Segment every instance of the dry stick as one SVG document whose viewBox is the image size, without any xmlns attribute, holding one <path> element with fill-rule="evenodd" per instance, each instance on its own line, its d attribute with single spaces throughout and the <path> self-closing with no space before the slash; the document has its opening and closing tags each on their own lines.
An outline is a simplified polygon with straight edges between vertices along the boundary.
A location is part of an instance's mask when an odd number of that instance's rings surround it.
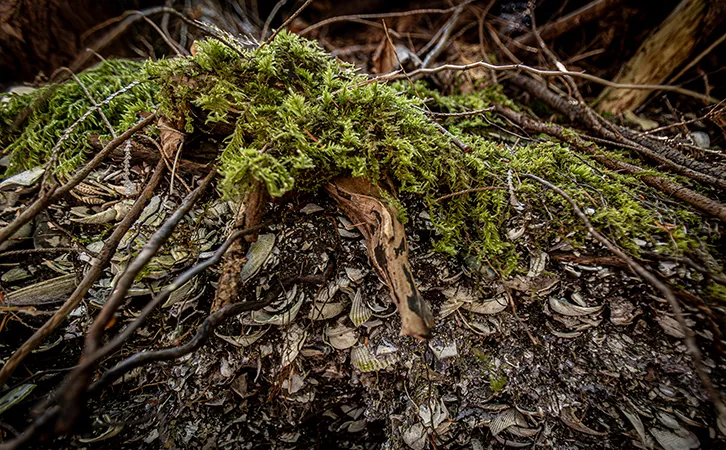
<svg viewBox="0 0 726 450">
<path fill-rule="evenodd" d="M 399 12 L 386 13 L 368 14 L 360 14 L 339 16 L 323 20 L 302 30 L 299 35 L 304 35 L 316 29 L 333 23 L 345 21 L 365 19 L 380 19 L 400 17 L 415 15 L 438 14 L 446 14 L 455 11 L 460 5 L 459 5 L 445 9 L 422 9 Z M 462 5 L 471 3 L 471 0 L 462 3 Z"/>
<path fill-rule="evenodd" d="M 684 342 L 693 361 L 695 370 L 718 413 L 722 418 L 726 413 L 726 407 L 722 401 L 720 395 L 713 385 L 705 370 L 700 351 L 697 345 L 693 332 L 686 322 L 679 304 L 671 289 L 641 265 L 634 260 L 595 229 L 587 217 L 580 209 L 576 202 L 564 191 L 545 180 L 532 174 L 525 174 L 521 176 L 534 180 L 563 197 L 572 206 L 575 213 L 582 221 L 590 234 L 610 251 L 627 263 L 629 267 L 643 279 L 659 291 L 667 300 L 680 326 L 685 334 Z"/>
<path fill-rule="evenodd" d="M 153 114 L 147 117 L 110 142 L 100 151 L 82 168 L 78 171 L 63 185 L 59 187 L 55 184 L 51 185 L 48 190 L 37 200 L 27 208 L 9 224 L 0 230 L 0 243 L 4 242 L 49 205 L 67 193 L 87 177 L 89 173 L 97 167 L 106 157 L 112 151 L 128 139 L 135 133 L 151 123 L 157 117 Z"/>
<path fill-rule="evenodd" d="M 46 338 L 64 322 L 67 317 L 78 305 L 82 300 L 87 292 L 100 277 L 103 271 L 115 253 L 119 242 L 139 217 L 163 178 L 165 166 L 163 161 L 159 161 L 148 183 L 129 211 L 105 243 L 99 254 L 94 258 L 91 268 L 67 300 L 42 327 L 35 332 L 8 360 L 0 370 L 0 387 L 4 384 L 23 360 L 35 349 L 44 342 Z"/>
<path fill-rule="evenodd" d="M 280 8 L 286 4 L 287 0 L 279 0 L 276 4 L 272 9 L 268 17 L 263 26 L 260 38 L 265 39 L 270 28 L 272 21 L 278 12 Z"/>
<path fill-rule="evenodd" d="M 712 216 L 726 222 L 726 206 L 679 184 L 662 177 L 647 174 L 647 171 L 640 167 L 624 162 L 608 158 L 605 154 L 599 152 L 597 147 L 579 136 L 556 125 L 545 123 L 517 112 L 505 106 L 498 106 L 497 111 L 521 127 L 533 132 L 548 134 L 572 145 L 580 151 L 589 154 L 594 159 L 610 169 L 636 175 L 645 183 L 667 194 L 671 195 Z"/>
<path fill-rule="evenodd" d="M 272 41 L 282 29 L 286 28 L 310 3 L 315 0 L 308 0 L 284 22 L 281 25 L 268 39 L 261 44 L 259 48 L 261 48 Z"/>
<path fill-rule="evenodd" d="M 202 347 L 209 339 L 213 330 L 227 319 L 248 311 L 258 310 L 270 304 L 286 289 L 296 282 L 307 283 L 321 283 L 328 279 L 335 265 L 331 264 L 323 275 L 294 277 L 283 281 L 271 289 L 260 302 L 245 302 L 228 305 L 208 316 L 199 328 L 195 336 L 186 344 L 179 346 L 160 350 L 138 353 L 122 361 L 113 368 L 104 373 L 98 380 L 89 386 L 88 393 L 95 393 L 112 383 L 135 368 L 155 362 L 177 359 Z M 60 416 L 61 407 L 57 406 L 51 406 L 20 435 L 11 441 L 0 445 L 0 450 L 14 450 L 27 445 L 47 432 L 51 436 L 57 434 L 52 426 L 54 421 Z"/>
<path fill-rule="evenodd" d="M 150 302 L 146 305 L 132 323 L 124 329 L 107 344 L 91 355 L 85 358 L 82 364 L 76 368 L 81 368 L 93 366 L 102 359 L 119 349 L 144 322 L 149 315 L 155 310 L 158 305 L 166 301 L 172 293 L 178 289 L 197 275 L 213 265 L 217 264 L 233 243 L 242 237 L 259 231 L 270 224 L 263 224 L 243 230 L 236 231 L 229 236 L 212 257 L 207 259 L 185 271 L 180 275 L 171 283 L 163 288 L 163 290 L 154 296 Z"/>
<path fill-rule="evenodd" d="M 465 71 L 477 68 L 483 68 L 498 71 L 504 71 L 521 70 L 541 76 L 551 77 L 553 76 L 560 77 L 564 75 L 580 78 L 599 84 L 610 87 L 622 89 L 633 89 L 674 92 L 710 103 L 718 103 L 721 101 L 715 98 L 696 92 L 675 86 L 665 85 L 626 84 L 616 83 L 587 73 L 566 71 L 537 69 L 523 64 L 518 64 L 498 65 L 487 63 L 483 61 L 478 61 L 473 63 L 462 65 L 446 64 L 431 68 L 423 68 L 412 71 L 408 75 L 412 77 L 433 74 L 446 70 Z M 373 79 L 379 81 L 400 79 L 405 77 L 400 72 L 395 71 L 388 74 L 382 75 Z"/>
<path fill-rule="evenodd" d="M 113 138 L 117 137 L 116 133 L 113 127 L 98 103 L 94 99 L 86 87 L 76 75 L 73 71 L 66 67 L 63 67 L 59 70 L 69 73 L 72 78 L 78 83 L 81 88 L 90 102 L 99 114 L 102 119 L 107 127 Z"/>
<path fill-rule="evenodd" d="M 86 358 L 92 356 L 97 350 L 104 330 L 121 304 L 139 272 L 158 251 L 165 242 L 181 220 L 197 201 L 213 180 L 217 170 L 213 169 L 201 182 L 199 186 L 184 199 L 181 205 L 151 238 L 137 256 L 126 268 L 118 280 L 112 293 L 106 301 L 102 309 L 94 321 L 86 335 L 84 350 L 80 366 L 71 372 L 61 388 L 62 396 L 63 416 L 58 420 L 57 429 L 62 432 L 70 430 L 81 413 L 82 397 L 88 388 L 93 367 L 83 365 Z"/>
<path fill-rule="evenodd" d="M 443 27 L 443 32 L 437 44 L 426 56 L 421 65 L 424 68 L 429 66 L 442 52 L 452 42 L 448 42 L 450 36 L 464 9 L 464 4 L 457 7 L 452 16 Z"/>
<path fill-rule="evenodd" d="M 497 186 L 490 186 L 486 187 L 473 188 L 464 190 L 448 194 L 437 198 L 432 201 L 439 202 L 443 200 L 457 196 L 463 195 L 471 193 L 481 192 L 495 190 L 503 190 L 507 188 Z"/>
<path fill-rule="evenodd" d="M 597 119 L 592 119 L 593 112 L 585 105 L 579 104 L 574 104 L 568 99 L 556 94 L 540 83 L 530 78 L 522 76 L 515 76 L 510 81 L 546 103 L 557 111 L 567 116 L 572 121 L 578 121 L 603 137 L 630 146 L 637 152 L 651 159 L 667 166 L 673 170 L 700 182 L 726 189 L 726 173 L 710 164 L 688 158 L 681 153 L 653 140 L 646 141 L 646 137 L 638 136 L 635 132 L 618 126 L 613 132 Z M 658 151 L 652 149 L 650 145 L 658 147 Z"/>
</svg>

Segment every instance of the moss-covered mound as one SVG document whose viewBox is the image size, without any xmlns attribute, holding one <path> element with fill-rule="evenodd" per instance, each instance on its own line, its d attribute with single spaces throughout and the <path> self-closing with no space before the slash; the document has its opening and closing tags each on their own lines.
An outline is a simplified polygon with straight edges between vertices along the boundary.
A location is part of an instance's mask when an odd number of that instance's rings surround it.
<svg viewBox="0 0 726 450">
<path fill-rule="evenodd" d="M 405 204 L 409 201 L 425 202 L 439 234 L 437 248 L 448 253 L 472 254 L 489 261 L 505 275 L 515 269 L 518 258 L 513 243 L 506 238 L 505 223 L 518 212 L 512 207 L 508 179 L 513 179 L 518 201 L 547 212 L 553 222 L 542 230 L 541 241 L 564 235 L 580 225 L 562 199 L 530 181 L 518 182 L 517 173 L 534 173 L 562 187 L 592 213 L 592 221 L 619 244 L 632 247 L 632 238 L 667 240 L 663 227 L 657 225 L 652 208 L 646 207 L 639 192 L 644 186 L 637 178 L 611 173 L 590 159 L 554 142 L 510 146 L 481 137 L 498 118 L 489 115 L 449 118 L 444 125 L 473 150 L 464 152 L 433 124 L 426 108 L 448 111 L 463 107 L 480 110 L 492 102 L 509 103 L 496 89 L 461 97 L 444 97 L 419 85 L 371 83 L 350 66 L 334 59 L 313 42 L 282 31 L 273 42 L 260 48 L 246 49 L 236 43 L 208 39 L 196 43 L 195 56 L 148 62 L 143 73 L 134 62 L 108 62 L 80 77 L 98 101 L 134 80 L 143 82 L 110 102 L 103 110 L 119 131 L 131 122 L 139 109 L 154 104 L 186 133 L 221 133 L 225 143 L 220 154 L 223 192 L 237 198 L 256 180 L 263 182 L 271 196 L 278 197 L 290 191 L 314 191 L 339 174 L 351 174 L 392 185 Z M 41 163 L 62 133 L 91 106 L 79 86 L 71 80 L 54 91 L 47 102 L 34 113 L 23 130 L 2 135 L 8 151 L 13 152 L 14 170 Z M 63 146 L 62 168 L 72 167 L 83 158 L 89 134 L 108 135 L 96 112 L 76 128 Z M 14 97 L 0 108 L 0 121 L 6 129 L 20 110 L 38 96 Z M 682 219 L 695 220 L 693 215 L 660 211 L 661 219 L 682 223 L 673 235 L 692 243 Z M 436 202 L 441 195 L 484 186 L 497 186 L 502 189 L 470 193 Z"/>
</svg>

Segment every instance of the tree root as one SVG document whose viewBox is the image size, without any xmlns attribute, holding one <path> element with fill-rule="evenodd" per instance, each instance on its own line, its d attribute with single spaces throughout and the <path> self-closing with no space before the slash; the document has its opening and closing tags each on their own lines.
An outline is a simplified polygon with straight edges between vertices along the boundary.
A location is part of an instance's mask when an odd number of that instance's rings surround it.
<svg viewBox="0 0 726 450">
<path fill-rule="evenodd" d="M 112 319 L 116 311 L 124 300 L 129 289 L 140 271 L 166 241 L 179 222 L 199 199 L 201 195 L 211 183 L 217 170 L 212 170 L 201 182 L 199 186 L 185 198 L 181 205 L 174 213 L 151 238 L 139 254 L 127 267 L 116 283 L 114 290 L 104 304 L 103 308 L 94 321 L 86 335 L 84 351 L 80 364 L 69 374 L 61 389 L 62 397 L 60 401 L 63 413 L 56 426 L 56 430 L 61 434 L 71 430 L 77 419 L 81 416 L 83 407 L 82 399 L 86 392 L 95 364 L 84 364 L 88 360 L 93 361 L 96 353 L 99 349 L 101 336 L 107 325 Z"/>
<path fill-rule="evenodd" d="M 80 303 L 88 291 L 99 278 L 115 253 L 119 243 L 126 233 L 136 221 L 151 198 L 163 178 L 165 167 L 164 161 L 160 160 L 157 165 L 148 183 L 128 213 L 119 224 L 112 234 L 106 241 L 101 251 L 94 260 L 91 268 L 86 274 L 83 279 L 68 299 L 41 328 L 36 331 L 8 360 L 0 370 L 0 387 L 4 384 L 23 360 L 35 349 L 55 330 Z"/>
<path fill-rule="evenodd" d="M 227 305 L 237 301 L 241 284 L 240 272 L 246 260 L 245 255 L 245 245 L 237 239 L 225 256 L 222 271 L 218 281 L 217 288 L 211 309 L 212 313 Z M 248 229 L 260 225 L 263 214 L 267 193 L 262 183 L 257 182 L 239 204 L 239 208 L 235 218 L 235 227 Z M 257 232 L 246 236 L 245 240 L 249 243 L 257 241 Z"/>
</svg>

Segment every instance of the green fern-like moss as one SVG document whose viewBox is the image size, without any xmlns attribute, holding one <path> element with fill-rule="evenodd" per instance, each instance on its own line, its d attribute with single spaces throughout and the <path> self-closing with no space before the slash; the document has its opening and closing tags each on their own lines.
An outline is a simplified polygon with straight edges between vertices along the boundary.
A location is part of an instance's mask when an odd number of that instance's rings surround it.
<svg viewBox="0 0 726 450">
<path fill-rule="evenodd" d="M 571 240 L 581 242 L 587 234 L 567 203 L 530 179 L 517 180 L 517 174 L 533 173 L 561 187 L 588 211 L 594 224 L 621 245 L 637 251 L 631 239 L 679 239 L 677 252 L 690 248 L 698 242 L 685 233 L 667 235 L 655 222 L 653 208 L 643 204 L 641 193 L 645 188 L 637 177 L 612 173 L 593 160 L 555 142 L 547 141 L 522 145 L 507 145 L 485 138 L 491 131 L 510 127 L 493 113 L 442 119 L 442 124 L 473 150 L 464 152 L 434 126 L 426 111 L 457 112 L 463 108 L 484 109 L 494 103 L 517 107 L 495 86 L 473 94 L 445 96 L 421 83 L 376 84 L 323 51 L 316 43 L 283 31 L 269 45 L 247 50 L 230 38 L 226 43 L 211 38 L 197 42 L 195 56 L 148 62 L 141 68 L 138 63 L 113 61 L 80 75 L 98 102 L 135 79 L 144 82 L 103 109 L 119 132 L 136 120 L 136 111 L 155 106 L 188 133 L 222 133 L 224 145 L 220 156 L 221 188 L 229 198 L 239 198 L 255 181 L 263 183 L 270 195 L 277 198 L 291 191 L 314 192 L 337 175 L 363 176 L 375 181 L 393 182 L 401 202 L 402 218 L 411 201 L 425 204 L 437 231 L 435 249 L 450 254 L 471 254 L 490 263 L 505 276 L 518 268 L 520 259 L 516 246 L 505 237 L 508 222 L 516 213 L 511 206 L 507 180 L 512 173 L 519 201 L 552 215 L 536 239 L 541 243 L 580 230 Z M 12 172 L 42 163 L 61 134 L 90 106 L 79 86 L 70 81 L 57 88 L 47 106 L 36 111 L 24 129 L 1 138 L 13 155 Z M 60 169 L 69 169 L 84 159 L 90 134 L 108 137 L 100 118 L 94 113 L 63 146 Z M 6 130 L 15 114 L 29 104 L 30 98 L 14 97 L 0 109 L 0 123 Z M 484 186 L 497 186 L 504 189 L 476 192 L 436 201 L 441 195 Z M 697 216 L 673 212 L 673 220 L 695 225 Z"/>
<path fill-rule="evenodd" d="M 3 149 L 2 154 L 11 154 L 11 161 L 6 176 L 44 163 L 49 159 L 51 151 L 64 133 L 93 106 L 77 81 L 71 80 L 64 83 L 45 87 L 24 95 L 12 95 L 0 102 L 0 145 Z M 143 81 L 142 63 L 124 60 L 108 60 L 77 76 L 98 104 L 133 81 Z M 94 135 L 101 139 L 110 139 L 110 133 L 98 112 L 94 112 L 73 129 L 58 151 L 56 172 L 69 173 L 84 161 L 90 148 L 90 138 Z M 138 120 L 137 113 L 142 110 L 153 110 L 157 88 L 154 84 L 142 82 L 111 100 L 101 108 L 116 132 L 120 134 Z M 28 107 L 33 109 L 23 128 L 19 130 L 14 129 L 14 123 L 19 114 Z"/>
</svg>

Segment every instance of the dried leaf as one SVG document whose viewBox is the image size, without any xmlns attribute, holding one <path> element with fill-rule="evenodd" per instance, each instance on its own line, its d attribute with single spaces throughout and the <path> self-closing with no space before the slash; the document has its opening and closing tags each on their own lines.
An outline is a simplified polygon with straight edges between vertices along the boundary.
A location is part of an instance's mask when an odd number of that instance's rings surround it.
<svg viewBox="0 0 726 450">
<path fill-rule="evenodd" d="M 353 329 L 341 324 L 337 324 L 336 326 L 326 328 L 325 334 L 327 342 L 333 347 L 339 350 L 343 350 L 351 347 L 357 343 L 358 339 L 357 332 Z"/>
<path fill-rule="evenodd" d="M 508 298 L 504 295 L 490 299 L 463 304 L 462 308 L 469 311 L 480 314 L 496 314 L 506 309 L 508 305 Z"/>
<path fill-rule="evenodd" d="M 384 369 L 390 365 L 386 362 L 379 360 L 373 356 L 368 347 L 364 346 L 355 347 L 351 352 L 351 364 L 362 372 L 370 372 Z"/>
<path fill-rule="evenodd" d="M 275 240 L 275 234 L 263 234 L 258 236 L 257 241 L 251 244 L 246 256 L 248 262 L 243 266 L 240 274 L 242 282 L 246 282 L 251 278 L 256 275 L 274 248 Z"/>
<path fill-rule="evenodd" d="M 349 316 L 351 320 L 354 324 L 357 327 L 366 322 L 373 316 L 373 312 L 368 306 L 364 304 L 362 297 L 362 292 L 359 288 L 356 293 L 352 302 L 351 310 Z"/>
<path fill-rule="evenodd" d="M 21 401 L 31 393 L 35 389 L 36 385 L 34 384 L 23 384 L 13 389 L 4 395 L 0 400 L 0 414 L 2 414 L 13 406 Z"/>
<path fill-rule="evenodd" d="M 574 317 L 584 316 L 596 313 L 602 310 L 603 306 L 602 305 L 595 307 L 584 307 L 570 303 L 563 299 L 559 299 L 554 297 L 550 297 L 549 303 L 552 310 L 562 315 Z"/>
<path fill-rule="evenodd" d="M 398 213 L 392 205 L 384 199 L 379 189 L 363 178 L 339 177 L 327 185 L 327 190 L 358 228 L 365 238 L 369 255 L 377 273 L 390 289 L 392 299 L 397 306 L 402 319 L 402 334 L 422 339 L 429 339 L 433 323 L 433 318 L 428 305 L 421 296 L 414 282 L 408 259 L 408 249 L 403 225 L 398 219 Z"/>
<path fill-rule="evenodd" d="M 524 416 L 514 408 L 508 408 L 493 418 L 489 425 L 492 435 L 497 436 L 497 435 L 511 426 L 516 425 L 522 427 L 527 427 L 528 425 Z"/>
</svg>

